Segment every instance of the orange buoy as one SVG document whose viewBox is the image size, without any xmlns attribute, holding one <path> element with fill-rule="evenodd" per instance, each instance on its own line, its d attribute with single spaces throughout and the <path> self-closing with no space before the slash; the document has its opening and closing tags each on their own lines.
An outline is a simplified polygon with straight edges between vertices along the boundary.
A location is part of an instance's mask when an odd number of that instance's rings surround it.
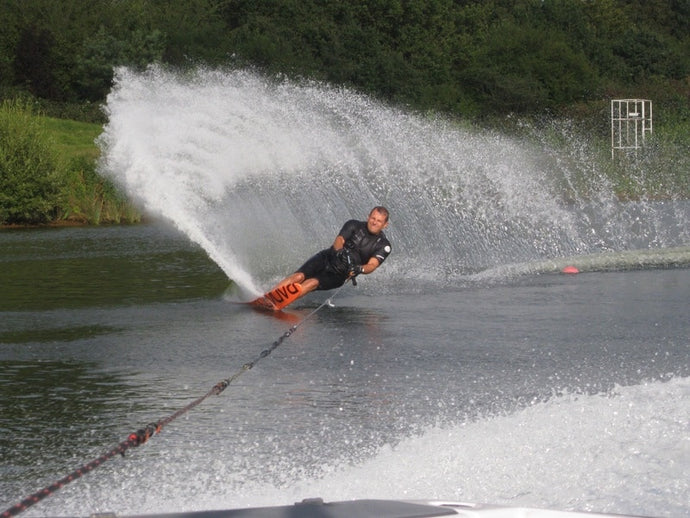
<svg viewBox="0 0 690 518">
<path fill-rule="evenodd" d="M 571 266 L 567 266 L 562 269 L 562 273 L 567 274 L 575 274 L 579 273 L 579 271 L 575 266 L 569 265 Z"/>
</svg>

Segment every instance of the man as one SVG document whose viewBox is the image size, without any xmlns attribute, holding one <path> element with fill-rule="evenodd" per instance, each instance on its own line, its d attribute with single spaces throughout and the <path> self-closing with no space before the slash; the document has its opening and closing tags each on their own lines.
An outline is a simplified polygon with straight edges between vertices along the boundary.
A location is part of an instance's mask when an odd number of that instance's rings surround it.
<svg viewBox="0 0 690 518">
<path fill-rule="evenodd" d="M 335 239 L 332 246 L 319 252 L 306 261 L 298 270 L 284 279 L 262 297 L 252 302 L 253 305 L 276 310 L 282 309 L 299 298 L 314 290 L 330 290 L 341 286 L 349 279 L 361 274 L 369 274 L 376 270 L 391 252 L 391 246 L 383 231 L 387 227 L 389 220 L 389 212 L 385 207 L 377 206 L 372 209 L 366 221 L 350 220 L 346 222 Z"/>
</svg>

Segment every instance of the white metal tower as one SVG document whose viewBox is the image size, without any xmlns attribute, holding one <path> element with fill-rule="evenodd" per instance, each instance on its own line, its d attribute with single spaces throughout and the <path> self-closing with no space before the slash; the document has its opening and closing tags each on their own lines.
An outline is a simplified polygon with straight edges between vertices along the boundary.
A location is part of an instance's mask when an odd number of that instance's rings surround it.
<svg viewBox="0 0 690 518">
<path fill-rule="evenodd" d="M 646 135 L 652 133 L 652 101 L 643 99 L 617 99 L 611 101 L 611 152 L 613 160 L 615 150 L 635 149 L 636 150 L 644 146 Z"/>
</svg>

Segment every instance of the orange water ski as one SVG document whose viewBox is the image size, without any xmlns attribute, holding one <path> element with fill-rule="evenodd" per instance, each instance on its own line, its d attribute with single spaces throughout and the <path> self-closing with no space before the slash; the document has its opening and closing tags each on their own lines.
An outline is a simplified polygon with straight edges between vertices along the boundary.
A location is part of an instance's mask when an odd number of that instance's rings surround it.
<svg viewBox="0 0 690 518">
<path fill-rule="evenodd" d="M 249 304 L 254 307 L 267 310 L 279 311 L 286 307 L 297 299 L 301 295 L 302 289 L 301 285 L 297 283 L 292 283 L 274 289 L 266 293 L 262 296 L 250 302 Z"/>
<path fill-rule="evenodd" d="M 269 311 L 279 311 L 272 302 L 264 296 L 261 296 L 247 303 L 254 308 Z"/>
</svg>

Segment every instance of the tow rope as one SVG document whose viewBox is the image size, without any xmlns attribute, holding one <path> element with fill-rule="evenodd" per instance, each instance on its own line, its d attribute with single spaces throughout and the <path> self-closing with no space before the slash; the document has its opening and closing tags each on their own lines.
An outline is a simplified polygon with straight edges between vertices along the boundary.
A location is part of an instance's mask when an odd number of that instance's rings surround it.
<svg viewBox="0 0 690 518">
<path fill-rule="evenodd" d="M 204 395 L 167 417 L 155 423 L 150 423 L 143 428 L 130 434 L 127 439 L 114 448 L 89 463 L 82 466 L 63 478 L 26 498 L 0 514 L 0 518 L 8 518 L 16 516 L 68 484 L 90 472 L 112 458 L 119 454 L 124 457 L 126 451 L 145 443 L 154 435 L 161 432 L 162 428 L 200 404 L 212 395 L 220 395 L 225 389 L 245 372 L 251 369 L 262 359 L 268 356 L 298 329 L 305 322 L 325 306 L 333 306 L 331 301 L 345 285 L 342 285 L 320 305 L 292 326 L 286 331 L 266 349 L 261 352 L 257 357 L 245 364 L 232 375 L 216 384 Z"/>
</svg>

